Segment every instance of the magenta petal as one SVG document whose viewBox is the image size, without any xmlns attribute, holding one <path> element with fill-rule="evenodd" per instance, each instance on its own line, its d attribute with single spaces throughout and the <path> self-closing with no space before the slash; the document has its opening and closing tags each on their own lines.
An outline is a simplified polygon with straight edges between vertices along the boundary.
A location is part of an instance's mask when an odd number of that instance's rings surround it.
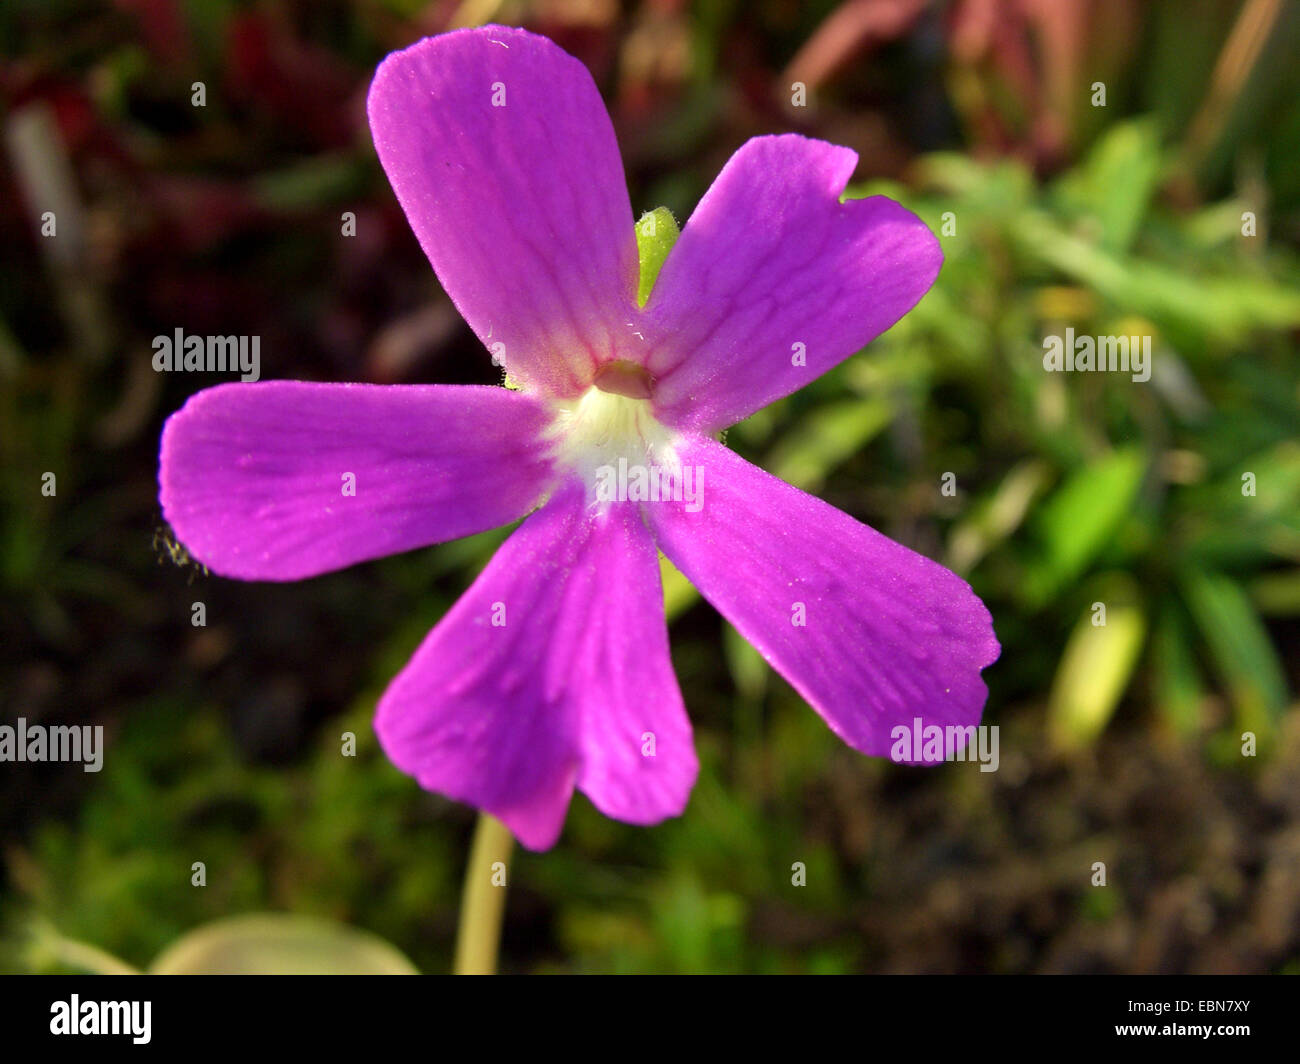
<svg viewBox="0 0 1300 1064">
<path fill-rule="evenodd" d="M 617 357 L 620 345 L 630 344 L 638 271 L 633 220 L 618 148 L 610 119 L 587 68 L 548 40 L 518 29 L 491 26 L 428 38 L 383 60 L 367 99 L 370 124 L 379 158 L 419 240 L 450 297 L 482 341 L 522 384 L 555 395 L 574 396 L 589 384 L 596 361 Z"/>
<path fill-rule="evenodd" d="M 430 634 L 379 702 L 375 727 L 388 758 L 426 787 L 497 815 L 529 849 L 547 849 L 557 840 L 575 784 L 605 815 L 644 825 L 683 811 L 697 772 L 691 730 L 669 659 L 656 550 L 635 506 L 615 504 L 603 517 L 583 508 L 581 489 L 571 486 L 520 525 L 471 587 Z"/>
<path fill-rule="evenodd" d="M 645 507 L 661 549 L 701 591 L 853 748 L 886 757 L 891 749 L 891 729 L 920 717 L 926 726 L 976 725 L 988 692 L 979 671 L 996 660 L 999 650 L 987 609 L 962 579 L 933 561 L 911 551 L 825 503 L 761 471 L 711 439 L 695 438 L 677 448 L 684 464 L 703 467 L 702 506 L 693 514 L 680 503 L 654 503 Z"/>
<path fill-rule="evenodd" d="M 498 527 L 522 516 L 541 498 L 553 477 L 540 437 L 549 417 L 541 403 L 503 388 L 478 386 L 389 386 L 273 381 L 225 384 L 198 393 L 165 423 L 161 446 L 160 497 L 165 517 L 190 553 L 216 573 L 241 579 L 286 581 L 311 576 L 362 561 Z"/>
<path fill-rule="evenodd" d="M 644 312 L 642 330 L 652 347 L 645 363 L 658 379 L 655 404 L 661 419 L 679 428 L 711 433 L 806 385 L 896 323 L 929 290 L 943 259 L 938 241 L 917 217 L 886 197 L 838 202 L 858 158 L 852 150 L 795 135 L 752 138 L 731 158 L 695 210 L 665 262 Z"/>
</svg>

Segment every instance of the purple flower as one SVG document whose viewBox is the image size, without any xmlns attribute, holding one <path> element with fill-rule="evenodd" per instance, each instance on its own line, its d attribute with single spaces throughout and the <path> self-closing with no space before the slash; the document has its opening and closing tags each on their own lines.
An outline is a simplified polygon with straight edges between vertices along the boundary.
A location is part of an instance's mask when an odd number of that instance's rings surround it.
<svg viewBox="0 0 1300 1064">
<path fill-rule="evenodd" d="M 885 197 L 840 203 L 856 153 L 797 135 L 756 137 L 733 155 L 673 245 L 643 308 L 638 302 L 638 241 L 613 129 L 588 70 L 549 41 L 514 28 L 488 27 L 426 39 L 384 60 L 369 92 L 369 118 L 379 156 L 399 200 L 448 294 L 516 386 L 383 386 L 287 382 L 233 383 L 200 392 L 166 423 L 161 446 L 161 499 L 166 518 L 192 555 L 218 574 L 249 580 L 292 580 L 499 526 L 528 515 L 475 582 L 430 634 L 379 702 L 375 728 L 388 757 L 422 785 L 495 814 L 531 849 L 554 844 L 576 786 L 607 816 L 646 825 L 683 812 L 698 770 L 690 725 L 670 662 L 658 564 L 660 549 L 853 748 L 887 757 L 896 725 L 977 725 L 987 693 L 979 672 L 999 654 L 988 611 L 960 577 L 740 459 L 714 439 L 721 430 L 814 379 L 894 324 L 931 286 L 943 259 L 936 239 L 916 217 Z"/>
</svg>

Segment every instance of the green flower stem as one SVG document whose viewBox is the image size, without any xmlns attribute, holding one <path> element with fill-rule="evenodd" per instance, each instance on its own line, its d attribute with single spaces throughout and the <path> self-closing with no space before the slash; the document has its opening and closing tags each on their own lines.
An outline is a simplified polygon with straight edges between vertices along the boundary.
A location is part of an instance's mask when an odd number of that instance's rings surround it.
<svg viewBox="0 0 1300 1064">
<path fill-rule="evenodd" d="M 500 821 L 482 812 L 478 818 L 463 886 L 461 913 L 455 952 L 454 974 L 496 974 L 501 927 L 506 898 L 506 873 L 514 841 L 510 832 Z"/>
</svg>

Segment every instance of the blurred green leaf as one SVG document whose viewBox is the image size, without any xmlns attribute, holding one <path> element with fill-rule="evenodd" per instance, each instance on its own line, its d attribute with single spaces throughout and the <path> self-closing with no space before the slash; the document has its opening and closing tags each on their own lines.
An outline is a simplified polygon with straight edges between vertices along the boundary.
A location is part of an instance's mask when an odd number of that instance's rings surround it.
<svg viewBox="0 0 1300 1064">
<path fill-rule="evenodd" d="M 1250 585 L 1250 595 L 1260 612 L 1266 615 L 1285 616 L 1293 616 L 1300 615 L 1300 569 L 1292 569 L 1284 572 L 1268 573 L 1255 578 Z"/>
<path fill-rule="evenodd" d="M 1103 547 L 1133 504 L 1145 470 L 1145 456 L 1139 447 L 1127 447 L 1116 451 L 1077 471 L 1051 496 L 1033 518 L 1034 529 L 1043 548 L 1040 560 L 1031 566 L 1026 576 L 1024 592 L 1031 605 L 1042 605 L 1082 572 Z"/>
<path fill-rule="evenodd" d="M 1235 275 L 1210 277 L 1196 276 L 1157 263 L 1128 260 L 1072 233 L 1044 212 L 1034 210 L 1016 219 L 1011 231 L 1026 251 L 1072 278 L 1094 288 L 1117 307 L 1161 322 L 1180 337 L 1197 340 L 1203 337 L 1222 345 L 1244 343 L 1254 330 L 1290 328 L 1300 324 L 1300 290 L 1268 279 Z"/>
<path fill-rule="evenodd" d="M 764 464 L 773 475 L 803 490 L 816 493 L 824 484 L 826 477 L 834 468 L 859 451 L 889 424 L 892 414 L 890 404 L 882 399 L 849 399 L 820 406 L 800 422 L 771 449 Z"/>
<path fill-rule="evenodd" d="M 987 552 L 1013 534 L 1021 525 L 1033 501 L 1043 489 L 1048 477 L 1047 464 L 1035 458 L 1020 463 L 1005 476 L 991 497 L 981 499 L 972 509 L 972 513 L 955 526 L 949 539 L 947 565 L 958 573 L 968 572 Z"/>
<path fill-rule="evenodd" d="M 1285 677 L 1266 630 L 1244 590 L 1228 576 L 1210 571 L 1191 570 L 1183 574 L 1181 584 L 1191 613 L 1237 709 L 1239 728 L 1257 733 L 1263 739 L 1271 730 L 1284 708 L 1288 698 Z"/>
<path fill-rule="evenodd" d="M 1099 223 L 1098 243 L 1109 252 L 1122 253 L 1131 245 L 1156 187 L 1161 165 L 1158 134 L 1152 122 L 1139 120 L 1116 123 L 1100 137 L 1081 167 L 1069 173 L 1060 183 L 1059 190 L 1062 199 L 1071 206 L 1085 210 Z"/>
<path fill-rule="evenodd" d="M 309 209 L 336 202 L 355 195 L 364 187 L 365 171 L 351 154 L 317 156 L 287 169 L 261 174 L 253 183 L 253 195 L 261 206 L 271 211 L 289 211 Z"/>
<path fill-rule="evenodd" d="M 1200 568 L 1211 569 L 1258 565 L 1271 556 L 1300 557 L 1300 444 L 1288 439 L 1271 448 L 1236 459 L 1220 479 L 1187 491 L 1186 556 Z"/>
<path fill-rule="evenodd" d="M 1090 606 L 1077 623 L 1067 643 L 1049 695 L 1048 726 L 1053 746 L 1058 750 L 1071 751 L 1091 745 L 1106 727 L 1131 680 L 1146 635 L 1146 619 L 1142 608 L 1134 602 L 1115 598 L 1113 593 L 1102 603 L 1105 607 L 1104 624 L 1094 624 L 1095 606 Z"/>
<path fill-rule="evenodd" d="M 1175 734 L 1184 738 L 1194 737 L 1200 730 L 1205 691 L 1188 627 L 1178 609 L 1172 604 L 1166 604 L 1160 615 L 1153 637 L 1152 667 L 1153 693 L 1156 709 Z"/>
</svg>

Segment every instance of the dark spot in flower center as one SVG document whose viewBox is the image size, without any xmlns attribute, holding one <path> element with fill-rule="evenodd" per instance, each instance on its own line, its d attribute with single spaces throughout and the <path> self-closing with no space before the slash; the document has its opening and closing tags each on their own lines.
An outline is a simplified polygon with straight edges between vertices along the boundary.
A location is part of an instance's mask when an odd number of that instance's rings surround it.
<svg viewBox="0 0 1300 1064">
<path fill-rule="evenodd" d="M 614 361 L 603 364 L 597 373 L 593 383 L 596 388 L 607 393 L 617 394 L 632 398 L 646 399 L 651 397 L 654 381 L 650 374 L 642 367 L 634 363 L 626 361 Z"/>
</svg>

